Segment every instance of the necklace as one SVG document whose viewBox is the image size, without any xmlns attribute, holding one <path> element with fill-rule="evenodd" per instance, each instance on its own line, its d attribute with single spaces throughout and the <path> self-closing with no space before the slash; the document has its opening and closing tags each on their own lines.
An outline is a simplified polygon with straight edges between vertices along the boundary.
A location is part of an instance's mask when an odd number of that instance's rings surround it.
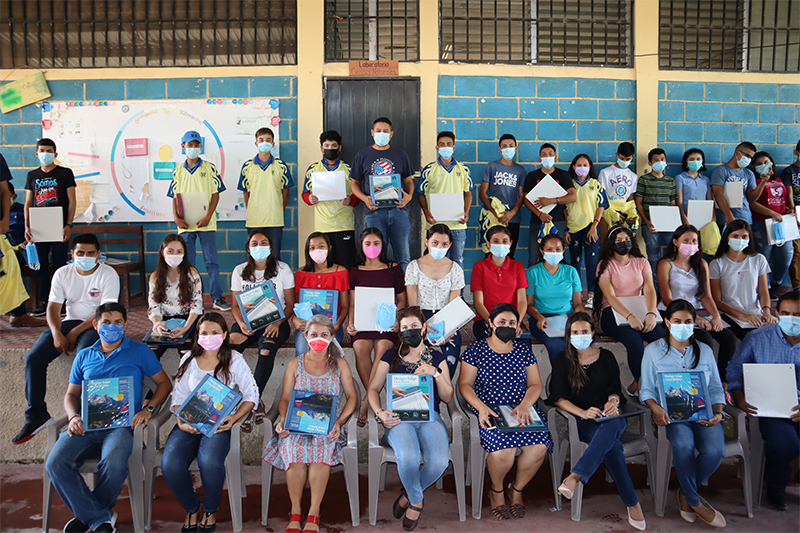
<svg viewBox="0 0 800 533">
<path fill-rule="evenodd" d="M 432 360 L 432 355 L 426 348 L 420 353 L 420 357 L 418 361 L 412 362 L 407 361 L 403 358 L 401 358 L 402 363 L 409 373 L 413 373 L 416 369 L 424 363 L 427 364 L 431 364 Z"/>
<path fill-rule="evenodd" d="M 586 370 L 595 362 L 596 362 L 599 357 L 599 356 L 600 355 L 591 357 L 588 363 L 584 363 L 580 361 L 580 357 L 579 359 L 579 363 L 585 371 Z"/>
</svg>

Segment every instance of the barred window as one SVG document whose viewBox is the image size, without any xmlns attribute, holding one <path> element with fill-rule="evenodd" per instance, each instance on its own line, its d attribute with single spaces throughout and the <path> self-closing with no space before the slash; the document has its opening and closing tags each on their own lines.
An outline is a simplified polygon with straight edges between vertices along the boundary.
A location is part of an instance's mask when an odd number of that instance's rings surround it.
<svg viewBox="0 0 800 533">
<path fill-rule="evenodd" d="M 325 60 L 333 62 L 355 60 L 371 60 L 382 59 L 406 61 L 417 61 L 419 57 L 419 0 L 325 0 Z"/>
<path fill-rule="evenodd" d="M 494 2 L 478 0 L 440 0 L 440 61 L 522 63 L 548 65 L 625 67 L 631 63 L 631 16 L 629 0 L 499 0 Z"/>
<path fill-rule="evenodd" d="M 175 66 L 275 65 L 296 64 L 296 0 L 167 0 L 126 1 L 118 0 L 2 0 L 0 4 L 0 68 L 170 67 Z"/>
</svg>

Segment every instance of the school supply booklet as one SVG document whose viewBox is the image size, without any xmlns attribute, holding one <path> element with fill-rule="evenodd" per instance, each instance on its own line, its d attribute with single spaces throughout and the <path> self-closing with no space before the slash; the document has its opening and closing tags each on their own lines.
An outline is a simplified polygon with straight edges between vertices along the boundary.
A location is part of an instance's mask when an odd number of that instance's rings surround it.
<svg viewBox="0 0 800 533">
<path fill-rule="evenodd" d="M 206 436 L 212 436 L 224 418 L 230 415 L 242 399 L 242 395 L 219 381 L 208 373 L 177 410 L 176 416 L 188 424 L 194 427 Z"/>
<path fill-rule="evenodd" d="M 310 303 L 312 315 L 322 314 L 328 317 L 335 323 L 338 318 L 338 306 L 339 292 L 335 290 L 307 289 L 301 289 L 299 297 L 300 303 Z"/>
<path fill-rule="evenodd" d="M 708 402 L 708 393 L 704 373 L 700 372 L 657 372 L 657 383 L 660 399 L 660 405 L 666 412 L 671 422 L 691 422 L 703 420 L 710 420 L 712 416 L 712 407 Z"/>
<path fill-rule="evenodd" d="M 511 412 L 518 406 L 514 405 L 488 405 L 489 408 L 499 415 L 499 417 L 490 417 L 490 421 L 495 423 L 493 428 L 490 424 L 490 430 L 495 428 L 501 431 L 544 431 L 548 430 L 547 424 L 542 419 L 536 410 L 533 405 L 528 411 L 532 421 L 522 426 L 517 416 Z"/>
<path fill-rule="evenodd" d="M 383 174 L 379 175 L 369 175 L 370 193 L 372 201 L 379 207 L 397 207 L 398 203 L 402 196 L 401 189 L 401 179 L 400 174 Z"/>
<path fill-rule="evenodd" d="M 387 376 L 387 410 L 396 414 L 401 421 L 418 422 L 428 422 L 433 421 L 433 377 L 425 375 L 390 373 Z"/>
<path fill-rule="evenodd" d="M 338 397 L 331 394 L 297 390 L 292 390 L 287 413 L 287 420 L 283 427 L 291 432 L 316 436 L 328 435 L 332 430 L 336 417 L 338 401 Z"/>
<path fill-rule="evenodd" d="M 269 280 L 247 290 L 238 293 L 236 296 L 242 315 L 251 331 L 254 331 L 265 327 L 269 324 L 285 317 L 284 311 L 280 304 L 280 300 L 277 296 L 274 284 Z"/>
<path fill-rule="evenodd" d="M 618 414 L 612 415 L 602 415 L 593 419 L 596 422 L 602 422 L 613 419 L 621 417 L 626 417 L 640 414 L 645 412 L 645 410 L 631 406 L 625 405 L 620 405 L 618 408 Z"/>
<path fill-rule="evenodd" d="M 161 335 L 154 332 L 154 325 L 150 328 L 143 339 L 143 343 L 157 345 L 179 345 L 184 344 L 193 331 L 195 323 L 193 323 L 191 327 L 182 335 L 178 337 L 172 337 L 168 334 L 166 335 Z M 187 321 L 188 315 L 171 317 L 164 321 L 165 328 L 171 331 L 185 326 Z"/>
<path fill-rule="evenodd" d="M 83 380 L 82 385 L 81 401 L 82 400 L 81 420 L 86 431 L 90 431 L 126 427 L 130 427 L 132 423 L 132 405 L 134 380 L 132 376 Z"/>
</svg>

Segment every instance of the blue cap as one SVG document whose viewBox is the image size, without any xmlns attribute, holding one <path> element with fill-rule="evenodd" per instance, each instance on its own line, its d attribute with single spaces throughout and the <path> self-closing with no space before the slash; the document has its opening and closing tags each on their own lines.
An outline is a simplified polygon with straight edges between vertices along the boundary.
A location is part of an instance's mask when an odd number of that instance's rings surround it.
<svg viewBox="0 0 800 533">
<path fill-rule="evenodd" d="M 187 143 L 191 141 L 198 141 L 202 143 L 202 139 L 200 135 L 197 131 L 187 131 L 183 136 L 181 142 L 183 143 Z"/>
</svg>

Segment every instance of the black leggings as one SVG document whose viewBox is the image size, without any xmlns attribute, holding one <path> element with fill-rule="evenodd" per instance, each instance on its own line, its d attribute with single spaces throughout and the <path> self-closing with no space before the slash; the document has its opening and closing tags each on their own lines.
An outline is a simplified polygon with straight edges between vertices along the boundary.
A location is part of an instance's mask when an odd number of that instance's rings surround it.
<svg viewBox="0 0 800 533">
<path fill-rule="evenodd" d="M 231 346 L 235 350 L 241 352 L 254 343 L 258 341 L 259 358 L 254 373 L 254 377 L 259 390 L 259 395 L 263 394 L 264 389 L 273 371 L 275 357 L 279 348 L 284 344 L 289 337 L 290 333 L 290 328 L 288 321 L 284 321 L 279 327 L 278 334 L 276 337 L 268 337 L 264 336 L 264 330 L 259 330 L 255 332 L 240 344 Z M 237 322 L 231 328 L 230 333 L 243 333 Z"/>
<path fill-rule="evenodd" d="M 722 382 L 727 383 L 726 372 L 728 364 L 732 358 L 736 348 L 736 342 L 737 338 L 733 331 L 729 328 L 723 328 L 720 332 L 708 331 L 696 327 L 694 335 L 698 342 L 702 342 L 713 348 L 712 339 L 717 341 L 719 345 L 719 350 L 717 358 L 717 362 L 720 378 Z"/>
</svg>

